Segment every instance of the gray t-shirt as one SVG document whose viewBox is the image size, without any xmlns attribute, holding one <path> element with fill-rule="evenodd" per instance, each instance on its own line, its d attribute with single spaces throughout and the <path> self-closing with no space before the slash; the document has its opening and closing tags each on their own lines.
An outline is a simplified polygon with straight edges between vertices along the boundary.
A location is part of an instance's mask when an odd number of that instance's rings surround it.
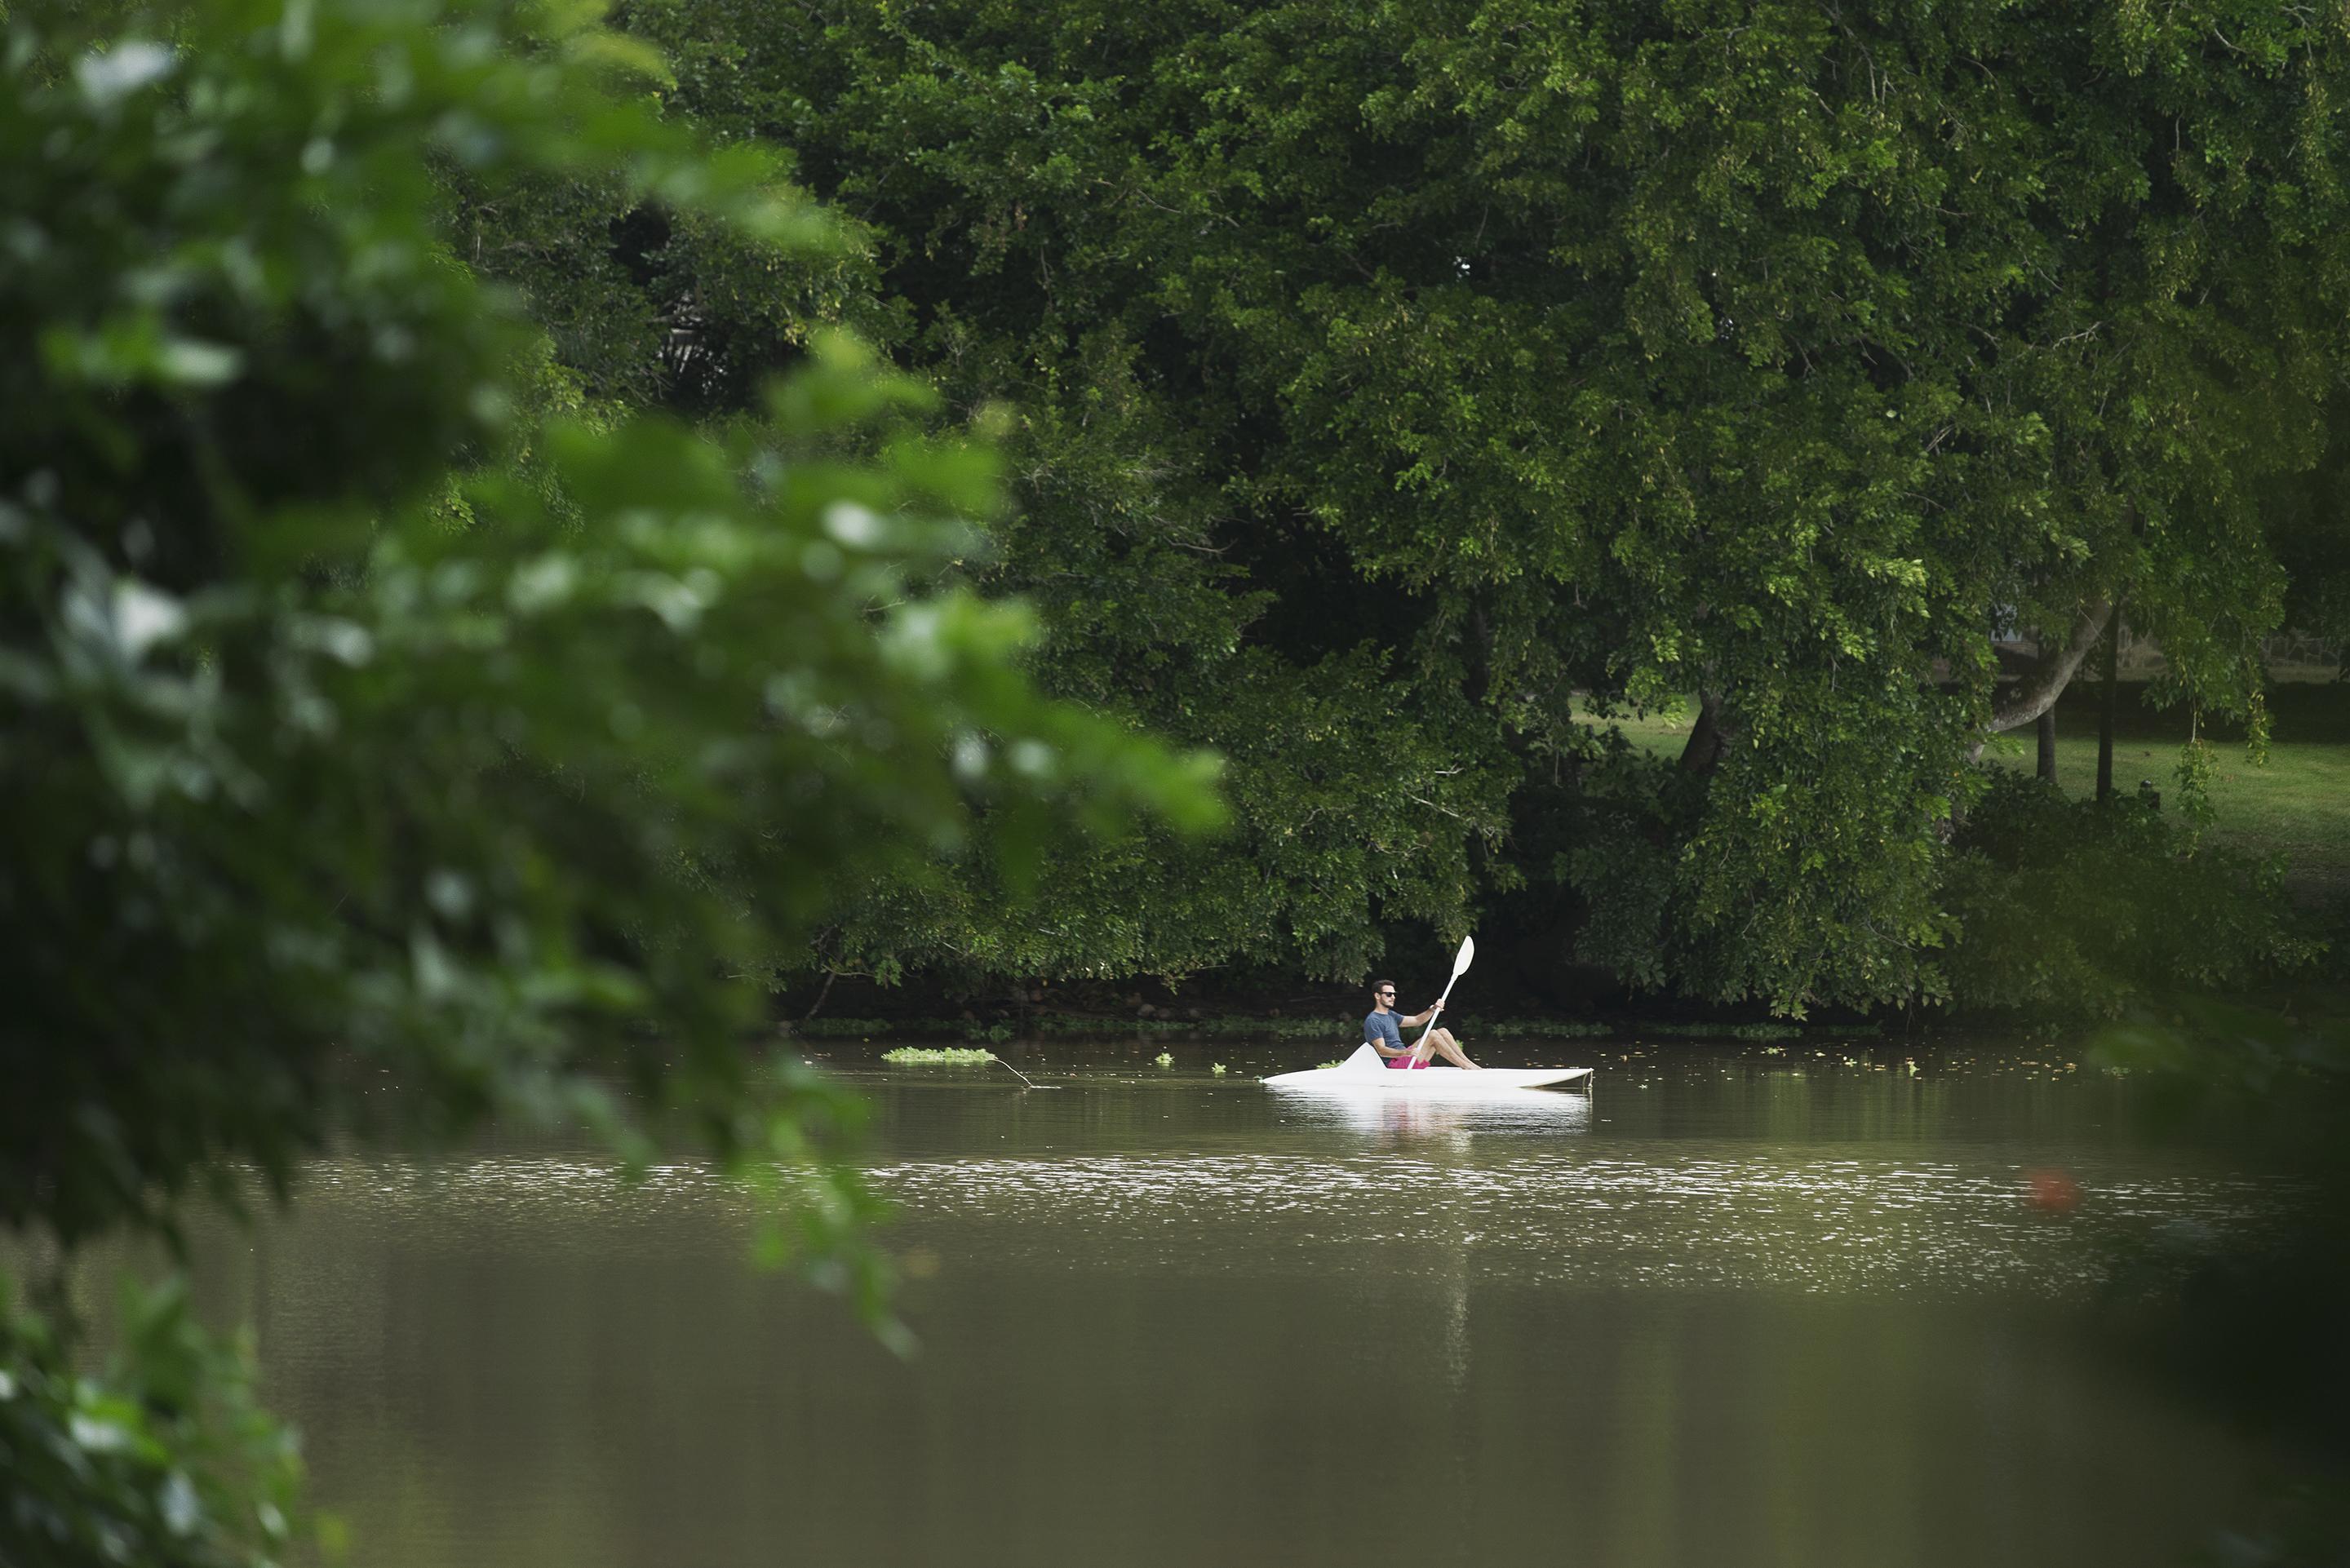
<svg viewBox="0 0 2350 1568">
<path fill-rule="evenodd" d="M 1404 1048 L 1399 1025 L 1399 1015 L 1394 1012 L 1373 1011 L 1365 1020 L 1365 1040 L 1373 1044 L 1383 1038 L 1389 1049 L 1399 1052 Z"/>
</svg>

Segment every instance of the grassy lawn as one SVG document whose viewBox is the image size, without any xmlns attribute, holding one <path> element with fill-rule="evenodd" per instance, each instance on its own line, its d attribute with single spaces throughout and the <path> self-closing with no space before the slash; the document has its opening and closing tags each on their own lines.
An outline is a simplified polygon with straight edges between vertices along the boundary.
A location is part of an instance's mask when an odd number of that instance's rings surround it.
<svg viewBox="0 0 2350 1568">
<path fill-rule="evenodd" d="M 2286 856 L 2289 881 L 2298 893 L 2314 899 L 2350 896 L 2350 684 L 2297 682 L 2279 685 L 2270 692 L 2274 733 L 2266 763 L 2256 766 L 2245 756 L 2239 730 L 2205 727 L 2216 751 L 2214 839 L 2252 854 Z M 2124 684 L 2116 746 L 2116 786 L 2127 792 L 2147 779 L 2168 799 L 2175 792 L 2174 768 L 2188 730 L 2185 711 L 2153 713 L 2139 700 L 2143 688 Z M 2058 708 L 2058 783 L 2069 793 L 2086 795 L 2095 786 L 2098 693 L 2095 684 L 2084 681 L 2069 690 Z M 1626 735 L 1637 747 L 1677 757 L 1689 732 L 1693 704 L 1679 711 L 1625 722 Z M 2035 763 L 2033 732 L 2027 728 L 1999 738 L 1985 753 L 1993 763 L 2029 770 Z"/>
<path fill-rule="evenodd" d="M 1651 711 L 1640 718 L 1625 718 L 1618 722 L 1627 738 L 1637 749 L 1670 759 L 1678 756 L 1687 742 L 1696 708 L 1694 701 L 1684 701 L 1669 712 Z M 1578 717 L 1589 717 L 1579 696 L 1575 706 Z"/>
</svg>

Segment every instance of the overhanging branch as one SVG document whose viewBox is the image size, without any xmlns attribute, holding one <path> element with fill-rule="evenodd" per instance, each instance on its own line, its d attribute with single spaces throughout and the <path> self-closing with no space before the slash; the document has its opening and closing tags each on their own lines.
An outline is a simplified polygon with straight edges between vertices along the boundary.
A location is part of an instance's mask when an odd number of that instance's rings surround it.
<svg viewBox="0 0 2350 1568">
<path fill-rule="evenodd" d="M 2002 732 L 2033 722 L 2052 708 L 2106 627 L 2113 607 L 2109 597 L 2100 596 L 2083 609 L 2066 645 L 2020 684 L 2005 703 L 1995 703 L 1987 729 L 1988 732 Z"/>
</svg>

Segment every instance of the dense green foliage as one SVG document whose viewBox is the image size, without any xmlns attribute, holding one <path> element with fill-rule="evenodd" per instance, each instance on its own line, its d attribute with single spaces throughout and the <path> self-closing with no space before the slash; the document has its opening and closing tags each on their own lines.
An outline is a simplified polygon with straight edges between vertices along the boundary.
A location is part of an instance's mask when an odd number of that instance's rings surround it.
<svg viewBox="0 0 2350 1568">
<path fill-rule="evenodd" d="M 765 958 L 806 944 L 846 895 L 879 878 L 918 887 L 933 855 L 979 855 L 1015 884 L 1054 842 L 1151 814 L 1170 831 L 1214 820 L 1205 767 L 1036 690 L 1014 666 L 1029 615 L 939 580 L 998 499 L 988 451 L 914 429 L 936 400 L 839 337 L 723 431 L 588 406 L 511 300 L 452 259 L 442 223 L 448 190 L 606 188 L 750 255 L 821 269 L 839 242 L 757 149 L 715 154 L 601 85 L 642 51 L 558 19 L 525 40 L 484 16 L 422 4 L 225 4 L 91 25 L 78 7 L 13 7 L 0 66 L 0 1224 L 70 1246 L 114 1228 L 174 1236 L 177 1202 L 195 1184 L 235 1202 L 251 1170 L 281 1195 L 329 1127 L 400 1119 L 400 1133 L 449 1137 L 492 1113 L 584 1116 L 639 1156 L 639 1110 L 656 1109 L 776 1198 L 767 1250 L 806 1256 L 878 1313 L 884 1265 L 855 1239 L 870 1199 L 836 1160 L 860 1107 L 807 1067 L 745 1046 L 764 1020 Z M 285 1470 L 266 1432 L 167 1298 L 137 1316 L 111 1385 L 70 1378 L 65 1329 L 13 1308 L 0 1330 L 0 1559 L 14 1563 L 262 1562 L 281 1549 Z"/>
<path fill-rule="evenodd" d="M 1953 983 L 1969 1000 L 1984 1006 L 2114 1014 L 2144 999 L 2176 992 L 2219 992 L 2291 976 L 2317 957 L 2317 944 L 2303 932 L 2281 886 L 2279 870 L 2204 843 L 2143 793 L 2105 805 L 2064 799 L 2052 785 L 2019 774 L 2002 774 L 1957 839 L 1947 895 L 1967 935 L 1949 955 Z"/>
<path fill-rule="evenodd" d="M 16 1305 L 13 1282 L 0 1274 L 0 1550 L 9 1563 L 168 1564 L 174 1568 L 224 1568 L 273 1559 L 292 1543 L 298 1520 L 301 1469 L 291 1437 L 254 1402 L 250 1355 L 218 1345 L 193 1324 L 180 1284 L 125 1289 L 119 1350 L 102 1376 L 91 1376 L 53 1320 Z"/>
<path fill-rule="evenodd" d="M 2335 15 L 2208 0 L 2158 10 L 2064 1 L 1869 6 L 1452 0 L 1333 14 L 1312 5 L 847 5 L 650 0 L 626 17 L 674 64 L 665 108 L 729 140 L 794 149 L 803 180 L 854 219 L 864 252 L 823 308 L 866 322 L 960 408 L 1005 407 L 1017 508 L 973 579 L 1041 606 L 1046 685 L 1229 754 L 1239 834 L 1054 866 L 1050 923 L 1003 920 L 984 876 L 948 898 L 884 897 L 827 935 L 821 958 L 844 969 L 923 962 L 1019 973 L 1181 971 L 1241 956 L 1357 974 L 1397 918 L 1584 931 L 1583 951 L 1629 979 L 1792 1009 L 1947 992 L 1949 823 L 1982 782 L 1968 760 L 1993 708 L 1993 633 L 2016 627 L 2062 644 L 2085 613 L 2118 597 L 2171 658 L 2168 696 L 2260 721 L 2257 638 L 2278 624 L 2284 587 L 2260 500 L 2319 460 L 2350 312 L 2343 119 L 2350 45 Z M 703 408 L 787 348 L 733 262 L 610 212 L 619 272 L 650 279 L 588 367 L 598 385 Z M 1607 743 L 1607 715 L 1696 689 L 1716 717 L 1678 772 Z M 547 256 L 596 251 L 533 230 L 508 271 L 550 319 L 580 316 Z"/>
</svg>

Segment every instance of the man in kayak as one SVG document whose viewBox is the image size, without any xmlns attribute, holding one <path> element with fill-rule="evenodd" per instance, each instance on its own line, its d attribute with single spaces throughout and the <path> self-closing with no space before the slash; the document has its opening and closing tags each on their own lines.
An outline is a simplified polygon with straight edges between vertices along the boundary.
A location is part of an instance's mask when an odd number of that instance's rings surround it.
<svg viewBox="0 0 2350 1568">
<path fill-rule="evenodd" d="M 1381 980 L 1373 986 L 1374 1009 L 1365 1019 L 1365 1037 L 1391 1069 L 1427 1069 L 1433 1055 L 1440 1054 L 1451 1064 L 1464 1069 L 1478 1070 L 1478 1064 L 1469 1059 L 1449 1030 L 1439 1028 L 1429 1030 L 1410 1047 L 1404 1046 L 1400 1028 L 1424 1026 L 1435 1016 L 1435 1008 L 1408 1018 L 1395 1011 L 1396 990 L 1392 981 Z"/>
</svg>

